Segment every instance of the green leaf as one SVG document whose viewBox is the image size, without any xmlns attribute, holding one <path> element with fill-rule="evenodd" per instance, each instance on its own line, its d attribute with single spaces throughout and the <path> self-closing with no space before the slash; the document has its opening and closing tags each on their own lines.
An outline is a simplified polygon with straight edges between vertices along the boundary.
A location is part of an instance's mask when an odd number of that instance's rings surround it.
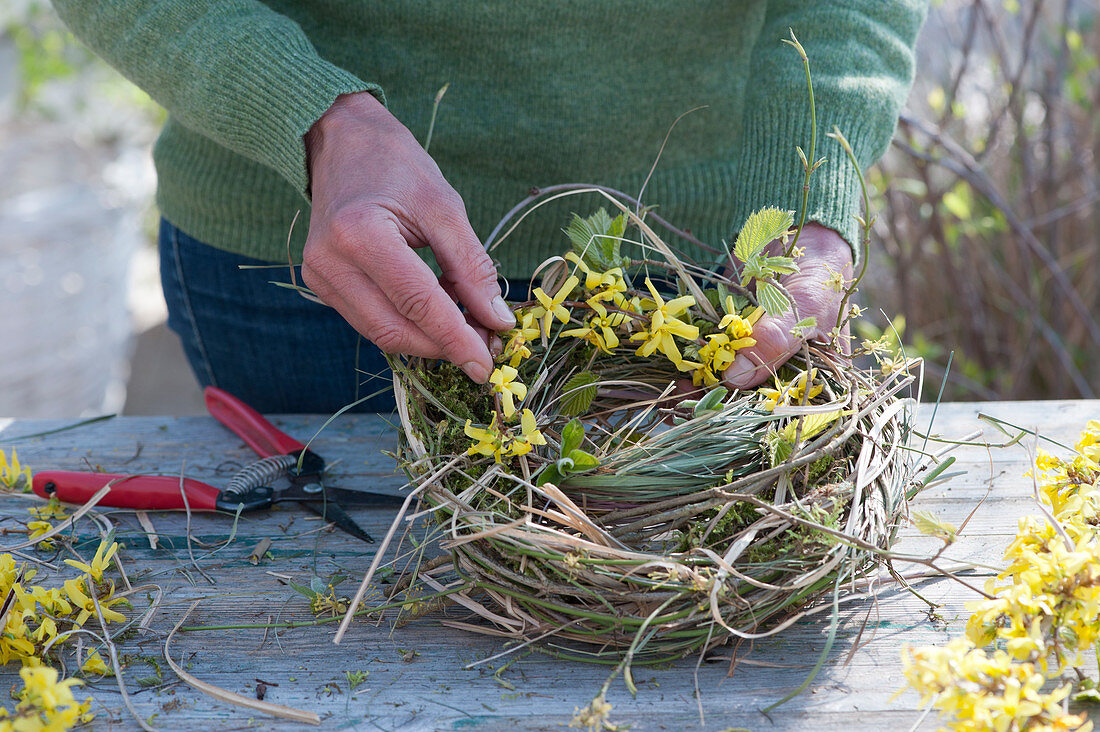
<svg viewBox="0 0 1100 732">
<path fill-rule="evenodd" d="M 804 334 L 807 329 L 815 327 L 817 322 L 815 317 L 811 316 L 798 321 L 790 330 L 790 334 L 796 338 L 803 338 Z"/>
<path fill-rule="evenodd" d="M 723 307 L 722 302 L 722 296 L 719 290 L 714 288 L 709 288 L 702 291 L 710 305 L 717 310 Z"/>
<path fill-rule="evenodd" d="M 535 482 L 538 486 L 546 483 L 550 483 L 555 485 L 559 485 L 563 482 L 563 477 L 554 464 L 549 464 L 537 475 Z"/>
<path fill-rule="evenodd" d="M 611 224 L 608 228 L 608 235 L 615 238 L 621 238 L 625 232 L 627 220 L 625 214 L 621 213 L 611 222 Z"/>
<path fill-rule="evenodd" d="M 707 412 L 716 410 L 721 408 L 721 403 L 729 393 L 728 389 L 722 386 L 717 386 L 709 392 L 695 404 L 693 412 L 695 417 L 701 416 Z"/>
<path fill-rule="evenodd" d="M 297 584 L 292 581 L 288 581 L 288 585 L 294 590 L 311 601 L 316 597 L 318 593 L 314 591 L 309 587 Z"/>
<path fill-rule="evenodd" d="M 765 257 L 763 261 L 763 266 L 766 270 L 770 270 L 772 274 L 786 274 L 798 272 L 799 268 L 794 259 L 790 257 L 780 256 L 774 257 Z"/>
<path fill-rule="evenodd" d="M 310 587 L 315 594 L 324 594 L 327 589 L 325 583 L 321 578 L 315 576 L 311 578 Z"/>
<path fill-rule="evenodd" d="M 584 437 L 584 426 L 580 419 L 575 418 L 568 423 L 562 430 L 562 434 L 561 455 L 568 455 L 582 445 Z"/>
<path fill-rule="evenodd" d="M 1072 700 L 1076 702 L 1088 703 L 1093 704 L 1100 703 L 1100 692 L 1096 689 L 1086 689 L 1079 691 L 1072 696 Z"/>
<path fill-rule="evenodd" d="M 922 511 L 917 511 L 912 514 L 913 521 L 916 527 L 922 534 L 938 538 L 949 544 L 955 542 L 959 529 L 952 524 L 942 520 L 930 512 Z"/>
<path fill-rule="evenodd" d="M 780 433 L 783 438 L 793 443 L 795 436 L 799 435 L 802 440 L 808 440 L 820 433 L 841 416 L 850 413 L 841 410 L 831 412 L 809 414 L 784 426 Z M 799 432 L 800 421 L 802 430 Z"/>
<path fill-rule="evenodd" d="M 734 249 L 735 256 L 742 262 L 760 253 L 768 243 L 782 235 L 792 227 L 794 220 L 792 211 L 787 211 L 773 207 L 766 207 L 750 215 L 743 226 L 736 239 Z"/>
<path fill-rule="evenodd" d="M 569 238 L 575 252 L 593 269 L 604 271 L 623 265 L 620 249 L 620 239 L 625 231 L 626 225 L 625 216 L 621 215 L 612 220 L 605 209 L 601 208 L 585 220 L 575 213 L 572 219 L 564 231 Z"/>
<path fill-rule="evenodd" d="M 597 393 L 596 383 L 598 379 L 595 374 L 587 371 L 573 375 L 563 386 L 563 395 L 561 405 L 561 412 L 567 416 L 580 416 L 587 412 Z"/>
<path fill-rule="evenodd" d="M 369 671 L 361 670 L 345 672 L 345 677 L 348 683 L 349 693 L 355 691 L 360 686 L 361 686 L 369 675 Z"/>
<path fill-rule="evenodd" d="M 574 214 L 573 218 L 564 230 L 577 254 L 581 256 L 586 262 L 590 258 L 592 245 L 596 232 L 589 220 Z"/>
<path fill-rule="evenodd" d="M 785 439 L 779 432 L 773 429 L 769 429 L 764 439 L 770 467 L 775 467 L 787 460 L 791 455 L 793 448 L 793 444 Z"/>
<path fill-rule="evenodd" d="M 781 315 L 789 309 L 791 304 L 787 297 L 778 288 L 767 282 L 757 281 L 757 298 L 768 314 L 774 317 Z"/>
<path fill-rule="evenodd" d="M 566 458 L 572 461 L 572 467 L 571 472 L 582 472 L 593 469 L 599 466 L 600 462 L 598 458 L 590 453 L 580 449 L 573 449 Z"/>
</svg>

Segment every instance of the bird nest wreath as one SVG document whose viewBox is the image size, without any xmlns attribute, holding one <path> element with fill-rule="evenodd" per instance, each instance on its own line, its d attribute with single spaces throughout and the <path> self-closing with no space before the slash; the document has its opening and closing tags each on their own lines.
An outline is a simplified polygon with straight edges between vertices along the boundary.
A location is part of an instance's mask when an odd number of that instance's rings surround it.
<svg viewBox="0 0 1100 732">
<path fill-rule="evenodd" d="M 565 658 L 609 664 L 628 670 L 631 663 L 657 663 L 708 650 L 732 638 L 753 639 L 780 632 L 806 614 L 834 607 L 890 546 L 913 488 L 914 460 L 906 446 L 912 415 L 913 362 L 888 351 L 886 337 L 848 354 L 844 334 L 857 309 L 847 305 L 851 282 L 838 321 L 819 329 L 829 337 L 809 344 L 760 388 L 737 392 L 722 384 L 722 374 L 741 349 L 754 345 L 753 326 L 764 313 L 789 315 L 796 306 L 777 276 L 798 270 L 797 228 L 791 212 L 767 207 L 750 217 L 721 266 L 700 266 L 673 250 L 649 224 L 657 217 L 629 206 L 603 188 L 558 193 L 597 192 L 610 202 L 615 218 L 602 209 L 568 224 L 569 251 L 544 263 L 529 289 L 513 306 L 518 325 L 502 336 L 503 347 L 487 385 L 474 384 L 453 364 L 402 357 L 391 359 L 401 427 L 400 457 L 447 559 L 420 568 L 418 579 L 482 616 L 486 632 L 509 636 Z M 772 241 L 785 242 L 784 252 L 770 254 Z M 851 357 L 862 355 L 871 364 L 859 369 Z M 796 329 L 815 325 L 795 317 Z M 814 602 L 832 591 L 833 603 Z"/>
</svg>

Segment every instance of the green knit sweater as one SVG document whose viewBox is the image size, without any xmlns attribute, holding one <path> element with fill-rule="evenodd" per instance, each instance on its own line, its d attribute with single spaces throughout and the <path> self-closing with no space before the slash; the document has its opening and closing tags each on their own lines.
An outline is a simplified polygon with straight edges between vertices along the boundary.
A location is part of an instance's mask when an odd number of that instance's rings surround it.
<svg viewBox="0 0 1100 732">
<path fill-rule="evenodd" d="M 473 228 L 482 238 L 532 187 L 571 182 L 595 183 L 637 194 L 672 122 L 697 106 L 674 130 L 643 198 L 671 221 L 713 245 L 732 238 L 750 211 L 767 204 L 800 210 L 804 175 L 794 147 L 808 147 L 810 128 L 804 71 L 795 51 L 780 42 L 792 27 L 811 57 L 820 132 L 841 128 L 864 167 L 884 153 L 912 78 L 914 41 L 928 0 L 633 0 L 561 0 L 557 2 L 407 0 L 54 0 L 60 14 L 75 34 L 168 110 L 168 120 L 154 150 L 161 213 L 185 232 L 216 247 L 261 259 L 286 262 L 286 235 L 296 211 L 308 222 L 308 178 L 303 136 L 340 94 L 369 90 L 420 138 L 427 132 L 434 93 L 448 82 L 430 151 L 446 177 L 464 198 Z M 590 213 L 601 201 L 572 198 L 538 211 L 498 253 L 506 276 L 528 276 L 534 264 L 561 251 L 568 212 Z M 829 161 L 814 174 L 808 216 L 856 241 L 857 181 L 838 144 L 821 136 L 818 149 Z M 291 250 L 298 262 L 307 226 L 298 225 Z"/>
</svg>

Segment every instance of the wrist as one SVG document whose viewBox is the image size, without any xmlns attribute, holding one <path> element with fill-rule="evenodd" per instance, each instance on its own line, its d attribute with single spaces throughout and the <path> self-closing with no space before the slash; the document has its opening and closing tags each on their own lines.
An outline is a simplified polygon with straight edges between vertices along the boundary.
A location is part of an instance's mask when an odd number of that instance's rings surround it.
<svg viewBox="0 0 1100 732">
<path fill-rule="evenodd" d="M 376 123 L 380 120 L 395 120 L 382 103 L 370 91 L 339 95 L 334 102 L 311 127 L 303 137 L 306 153 L 307 171 L 312 182 L 312 174 L 315 161 L 321 158 L 327 141 L 341 135 L 342 131 L 354 126 Z"/>
</svg>

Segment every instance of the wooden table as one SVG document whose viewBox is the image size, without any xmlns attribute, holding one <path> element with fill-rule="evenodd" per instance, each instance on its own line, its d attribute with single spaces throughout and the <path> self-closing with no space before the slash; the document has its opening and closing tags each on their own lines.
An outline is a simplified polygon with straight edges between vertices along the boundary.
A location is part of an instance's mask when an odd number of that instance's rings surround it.
<svg viewBox="0 0 1100 732">
<path fill-rule="evenodd" d="M 444 627 L 436 614 L 400 628 L 356 621 L 341 646 L 331 644 L 336 623 L 289 629 L 242 629 L 181 632 L 172 641 L 173 656 L 199 679 L 253 697 L 258 679 L 268 684 L 265 700 L 319 713 L 323 729 L 563 729 L 603 684 L 607 668 L 563 662 L 535 653 L 496 673 L 512 656 L 470 666 L 505 649 L 501 640 Z M 686 659 L 669 668 L 635 668 L 638 695 L 633 699 L 620 681 L 611 688 L 612 720 L 636 730 L 726 729 L 904 730 L 922 718 L 913 692 L 893 698 L 903 684 L 899 655 L 902 646 L 941 643 L 963 628 L 968 591 L 948 579 L 922 583 L 921 594 L 942 606 L 934 618 L 919 599 L 884 582 L 878 599 L 846 606 L 838 640 L 825 666 L 804 693 L 766 716 L 760 711 L 802 683 L 823 646 L 828 614 L 801 622 L 782 635 L 739 650 L 731 671 L 730 652 L 721 652 L 698 669 L 699 700 L 694 697 L 696 659 Z M 115 525 L 131 583 L 157 583 L 165 593 L 148 632 L 119 642 L 126 661 L 124 678 L 138 712 L 161 729 L 299 729 L 298 723 L 276 720 L 216 701 L 181 683 L 163 661 L 164 637 L 194 600 L 200 601 L 187 625 L 259 624 L 313 619 L 305 599 L 279 578 L 308 586 L 312 577 L 347 576 L 337 589 L 351 596 L 373 555 L 372 546 L 322 528 L 322 522 L 297 507 L 241 516 L 232 543 L 233 518 L 222 515 L 192 516 L 193 562 L 188 554 L 186 522 L 182 513 L 151 514 L 160 546 L 152 550 L 134 512 L 99 508 Z M 65 426 L 72 422 L 0 420 L 0 448 L 17 447 L 20 459 L 36 469 L 84 469 L 91 465 L 111 472 L 178 471 L 220 486 L 253 453 L 210 418 L 118 418 L 26 440 L 19 437 Z M 914 504 L 958 525 L 984 497 L 964 536 L 947 552 L 952 559 L 998 564 L 1020 515 L 1034 512 L 1026 449 L 1018 446 L 1005 449 L 959 448 L 955 469 L 966 472 L 922 494 Z M 396 430 L 381 417 L 346 415 L 319 434 L 313 447 L 335 465 L 332 484 L 398 492 L 404 481 L 384 451 L 394 449 Z M 955 439 L 984 426 L 975 418 L 979 410 L 1072 444 L 1087 419 L 1100 417 L 1098 400 L 941 405 L 932 432 Z M 87 689 L 96 700 L 96 729 L 135 729 L 113 678 L 91 682 Z M 0 496 L 1 527 L 15 528 L 27 518 L 25 497 Z M 323 423 L 323 417 L 297 416 L 273 420 L 290 434 L 308 437 Z M 77 550 L 89 556 L 99 539 L 96 524 L 83 519 L 74 530 Z M 376 537 L 388 528 L 393 512 L 366 509 L 354 515 Z M 939 543 L 907 529 L 898 550 L 931 552 Z M 263 536 L 272 539 L 271 558 L 254 567 L 248 555 Z M 370 672 L 350 694 L 346 673 Z M 2 689 L 18 680 L 11 664 L 2 670 Z M 932 410 L 921 408 L 918 426 L 926 427 Z M 443 614 L 459 620 L 468 613 L 452 607 Z M 13 546 L 22 536 L 9 533 L 0 542 Z M 139 595 L 134 611 L 149 607 Z M 919 727 L 935 727 L 932 714 Z M 987 428 L 991 441 L 1004 438 Z"/>
</svg>

